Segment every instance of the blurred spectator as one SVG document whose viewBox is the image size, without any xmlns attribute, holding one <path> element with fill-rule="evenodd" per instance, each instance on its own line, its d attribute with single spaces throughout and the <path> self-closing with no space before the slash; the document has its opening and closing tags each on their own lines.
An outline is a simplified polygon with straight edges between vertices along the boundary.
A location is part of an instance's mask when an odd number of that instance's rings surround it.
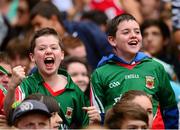
<svg viewBox="0 0 180 130">
<path fill-rule="evenodd" d="M 7 93 L 7 88 L 8 90 L 7 86 L 3 86 L 2 84 L 1 82 L 0 86 L 0 115 L 3 114 L 4 114 L 4 108 L 3 110 L 4 104 L 4 100 Z M 0 67 L 0 75 L 1 73 L 0 78 L 2 83 L 2 79 L 2 78 L 8 74 L 8 73 L 1 65 Z"/>
<path fill-rule="evenodd" d="M 89 67 L 87 63 L 84 59 L 76 57 L 72 57 L 66 57 L 63 62 L 63 64 L 65 68 L 70 75 L 72 79 L 79 87 L 85 94 L 87 96 L 87 100 L 88 102 L 91 98 L 92 94 L 90 90 L 90 83 L 89 85 L 90 79 L 90 71 Z M 89 107 L 83 107 L 84 110 L 86 110 L 90 119 L 90 125 L 92 122 L 92 124 L 96 123 L 100 124 L 101 119 L 100 114 L 96 107 L 95 106 L 91 106 Z M 90 104 L 92 105 L 92 103 Z"/>
<path fill-rule="evenodd" d="M 11 129 L 10 125 L 9 127 L 6 120 L 6 118 L 3 107 L 4 107 L 4 100 L 7 93 L 8 85 L 9 82 L 11 77 L 11 67 L 9 63 L 9 61 L 6 54 L 4 52 L 0 52 L 0 129 Z"/>
<path fill-rule="evenodd" d="M 4 105 L 4 99 L 7 93 L 8 86 L 9 80 L 10 82 L 11 74 L 12 72 L 11 67 L 8 60 L 7 56 L 4 52 L 0 52 L 0 114 L 4 114 L 3 103 Z"/>
<path fill-rule="evenodd" d="M 39 93 L 35 93 L 33 94 L 32 94 L 25 98 L 24 100 L 35 100 L 43 102 L 47 107 L 49 111 L 51 114 L 50 122 L 51 124 L 51 129 L 56 130 L 56 129 L 59 130 L 57 129 L 61 127 L 60 126 L 62 123 L 62 118 L 58 115 L 62 115 L 60 108 L 60 106 L 59 106 L 57 101 L 51 96 L 44 95 Z"/>
<path fill-rule="evenodd" d="M 144 51 L 148 52 L 151 56 L 155 57 L 173 66 L 176 74 L 171 75 L 169 76 L 174 80 L 180 79 L 180 70 L 179 68 L 180 62 L 178 61 L 177 50 L 172 42 L 171 37 L 170 31 L 167 25 L 161 20 L 145 20 L 142 25 L 141 27 L 141 31 L 143 36 L 143 47 Z M 178 78 L 177 79 L 176 75 L 177 73 Z"/>
<path fill-rule="evenodd" d="M 148 129 L 148 115 L 144 108 L 143 108 L 139 105 L 135 103 L 125 102 L 117 102 L 113 107 L 108 110 L 105 116 L 105 126 L 106 126 L 110 129 L 144 129 Z"/>
<path fill-rule="evenodd" d="M 165 23 L 165 24 L 169 27 L 171 34 L 173 30 L 172 23 L 172 2 L 169 0 L 164 0 L 166 1 L 161 0 L 160 11 L 160 19 L 164 21 Z"/>
<path fill-rule="evenodd" d="M 88 90 L 88 93 L 86 94 L 90 95 L 88 94 L 89 92 L 89 83 L 90 71 L 89 67 L 87 63 L 84 59 L 76 57 L 70 56 L 71 57 L 66 57 L 63 62 L 63 65 L 67 71 L 70 75 L 73 81 L 79 86 L 82 91 L 86 93 L 86 90 Z"/>
<path fill-rule="evenodd" d="M 1 0 L 0 3 L 0 12 L 2 12 L 2 13 L 7 19 L 11 25 L 13 24 L 16 18 L 17 10 L 17 8 L 19 0 Z"/>
<path fill-rule="evenodd" d="M 66 18 L 71 21 L 73 20 L 77 20 L 75 21 L 79 20 L 79 18 L 81 14 L 82 10 L 83 11 L 85 4 L 84 0 L 60 0 L 62 1 L 56 0 L 51 0 L 53 4 L 57 7 L 59 11 L 63 13 L 64 17 L 66 17 Z"/>
<path fill-rule="evenodd" d="M 8 43 L 11 39 L 15 37 L 24 38 L 26 34 L 32 28 L 30 24 L 30 12 L 32 8 L 36 5 L 39 0 L 18 0 L 17 6 L 17 10 L 16 21 L 15 19 L 12 25 L 11 23 L 10 27 L 6 21 L 8 28 L 8 36 L 3 40 L 1 45 L 0 48 L 1 50 L 5 50 Z"/>
<path fill-rule="evenodd" d="M 102 32 L 106 32 L 106 28 L 108 19 L 107 15 L 103 12 L 98 10 L 89 10 L 91 11 L 86 11 L 82 13 L 81 20 L 90 20 L 96 23 L 100 28 Z"/>
<path fill-rule="evenodd" d="M 140 0 L 140 9 L 144 20 L 149 19 L 158 19 L 160 16 L 160 10 L 161 0 L 148 0 L 150 1 L 144 0 Z"/>
<path fill-rule="evenodd" d="M 83 43 L 79 38 L 70 36 L 69 34 L 67 37 L 66 35 L 63 39 L 62 38 L 64 47 L 65 55 L 66 56 L 73 56 L 81 58 L 86 58 L 87 54 L 86 53 L 86 49 Z"/>
<path fill-rule="evenodd" d="M 180 52 L 180 1 L 178 0 L 172 0 L 172 12 L 173 18 L 172 16 L 173 31 L 173 37 L 175 42 L 178 47 L 179 51 Z M 179 54 L 179 62 L 180 60 L 180 53 Z"/>
<path fill-rule="evenodd" d="M 117 102 L 124 102 L 135 103 L 139 105 L 146 110 L 147 113 L 149 118 L 149 122 L 148 124 L 150 125 L 148 125 L 151 130 L 152 126 L 152 125 L 156 125 L 156 121 L 161 121 L 163 123 L 162 118 L 161 116 L 161 120 L 153 120 L 153 109 L 152 100 L 151 96 L 146 93 L 146 92 L 138 90 L 130 90 L 126 92 L 121 96 L 119 101 Z M 161 113 L 157 113 L 159 112 L 161 112 L 159 110 L 156 114 L 156 115 Z M 164 128 L 164 123 L 163 125 L 162 123 L 163 127 L 161 128 Z M 155 117 L 154 119 L 156 119 Z M 155 128 L 157 128 L 156 126 Z"/>
<path fill-rule="evenodd" d="M 19 0 L 17 10 L 17 14 L 15 23 L 13 24 L 12 33 L 13 36 L 11 37 L 16 37 L 16 36 L 20 37 L 24 36 L 24 34 L 32 28 L 30 24 L 30 13 L 32 9 L 40 0 Z"/>
<path fill-rule="evenodd" d="M 142 8 L 140 4 L 140 1 L 134 0 L 119 0 L 121 3 L 123 7 L 123 8 L 125 11 L 126 12 L 134 16 L 137 20 L 140 25 L 142 23 L 144 19 L 142 14 L 141 9 Z"/>
<path fill-rule="evenodd" d="M 22 103 L 14 110 L 12 118 L 12 122 L 14 126 L 20 129 L 50 129 L 50 120 L 51 114 L 45 104 L 40 101 L 32 100 L 24 100 L 26 101 L 22 101 Z"/>
<path fill-rule="evenodd" d="M 0 52 L 0 66 L 2 70 L 0 73 L 1 73 L 0 76 L 0 84 L 2 85 L 7 89 L 10 77 L 11 77 L 11 73 L 12 73 L 10 62 L 8 58 L 6 53 L 4 52 Z"/>
<path fill-rule="evenodd" d="M 62 21 L 64 20 L 60 18 L 60 14 L 58 10 L 52 3 L 48 2 L 41 2 L 35 6 L 31 13 L 32 25 L 33 25 L 35 29 L 39 29 L 43 27 L 50 27 L 55 28 L 62 37 L 66 36 L 64 35 L 72 34 L 72 36 L 77 37 L 79 37 L 83 42 L 86 48 L 88 62 L 92 68 L 92 69 L 96 68 L 98 62 L 102 56 L 109 54 L 112 50 L 111 46 L 108 43 L 105 33 L 101 32 L 98 26 L 94 23 L 90 21 L 74 22 Z"/>
<path fill-rule="evenodd" d="M 120 1 L 118 0 L 90 0 L 89 5 L 90 10 L 98 10 L 104 12 L 108 17 L 108 19 L 112 19 L 114 17 L 123 13 L 124 13 L 124 11 Z"/>
<path fill-rule="evenodd" d="M 12 67 L 14 67 L 20 65 L 24 67 L 25 67 L 25 71 L 27 76 L 34 65 L 31 61 L 29 55 L 29 46 L 30 48 L 29 41 L 29 35 L 28 35 L 23 38 L 21 38 L 21 39 L 17 37 L 11 40 L 7 45 L 6 50 L 5 50 L 7 54 L 9 59 L 10 59 L 10 63 Z"/>
<path fill-rule="evenodd" d="M 10 31 L 10 26 L 6 18 L 5 17 L 4 15 L 3 17 L 3 13 L 2 15 L 0 11 L 0 29 L 1 27 L 0 32 L 0 48 L 2 51 L 1 47 L 4 43 L 8 41 L 9 37 L 8 35 Z"/>
</svg>

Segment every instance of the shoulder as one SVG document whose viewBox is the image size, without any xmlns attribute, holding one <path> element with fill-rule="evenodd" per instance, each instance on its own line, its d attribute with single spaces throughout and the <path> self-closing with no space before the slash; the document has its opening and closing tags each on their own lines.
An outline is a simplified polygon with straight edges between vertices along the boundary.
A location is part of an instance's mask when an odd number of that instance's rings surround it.
<svg viewBox="0 0 180 130">
<path fill-rule="evenodd" d="M 23 87 L 27 86 L 25 87 L 30 86 L 28 87 L 37 86 L 40 82 L 44 81 L 43 80 L 40 74 L 38 73 L 40 72 L 36 72 L 32 74 L 33 75 L 27 76 L 22 80 L 22 81 L 20 85 L 21 86 L 25 86 Z"/>
<path fill-rule="evenodd" d="M 143 60 L 140 62 L 148 65 L 150 66 L 148 67 L 153 67 L 164 68 L 162 64 L 161 63 L 157 61 L 152 58 L 147 58 Z"/>
</svg>

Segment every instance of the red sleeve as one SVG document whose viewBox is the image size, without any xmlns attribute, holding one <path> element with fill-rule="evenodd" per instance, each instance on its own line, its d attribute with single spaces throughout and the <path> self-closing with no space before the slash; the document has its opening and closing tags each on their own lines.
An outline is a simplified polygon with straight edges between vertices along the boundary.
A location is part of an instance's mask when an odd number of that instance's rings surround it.
<svg viewBox="0 0 180 130">
<path fill-rule="evenodd" d="M 4 114 L 3 105 L 4 107 L 4 98 L 5 96 L 2 90 L 0 90 L 0 114 Z"/>
</svg>

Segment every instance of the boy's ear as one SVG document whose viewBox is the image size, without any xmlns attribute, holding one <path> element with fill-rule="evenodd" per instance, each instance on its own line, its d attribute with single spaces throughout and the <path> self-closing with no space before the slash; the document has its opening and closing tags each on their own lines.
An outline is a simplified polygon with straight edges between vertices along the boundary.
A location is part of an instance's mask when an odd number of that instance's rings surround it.
<svg viewBox="0 0 180 130">
<path fill-rule="evenodd" d="M 29 56 L 32 62 L 35 62 L 34 58 L 33 53 L 30 53 Z"/>
<path fill-rule="evenodd" d="M 64 51 L 61 51 L 61 60 L 64 60 Z"/>
<path fill-rule="evenodd" d="M 108 40 L 112 47 L 115 47 L 116 45 L 115 38 L 112 36 L 108 36 Z"/>
</svg>

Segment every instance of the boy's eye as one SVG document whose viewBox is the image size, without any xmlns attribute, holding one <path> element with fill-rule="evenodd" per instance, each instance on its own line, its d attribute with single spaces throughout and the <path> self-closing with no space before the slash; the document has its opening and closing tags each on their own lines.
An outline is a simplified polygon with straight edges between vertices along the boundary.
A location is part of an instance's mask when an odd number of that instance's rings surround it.
<svg viewBox="0 0 180 130">
<path fill-rule="evenodd" d="M 54 50 L 58 49 L 58 47 L 52 47 L 52 50 Z"/>
<path fill-rule="evenodd" d="M 124 34 L 128 34 L 130 32 L 126 31 L 121 32 Z"/>
<path fill-rule="evenodd" d="M 39 48 L 39 50 L 45 50 L 45 48 Z"/>
<path fill-rule="evenodd" d="M 138 31 L 134 31 L 138 34 L 141 32 L 137 30 Z"/>
</svg>

